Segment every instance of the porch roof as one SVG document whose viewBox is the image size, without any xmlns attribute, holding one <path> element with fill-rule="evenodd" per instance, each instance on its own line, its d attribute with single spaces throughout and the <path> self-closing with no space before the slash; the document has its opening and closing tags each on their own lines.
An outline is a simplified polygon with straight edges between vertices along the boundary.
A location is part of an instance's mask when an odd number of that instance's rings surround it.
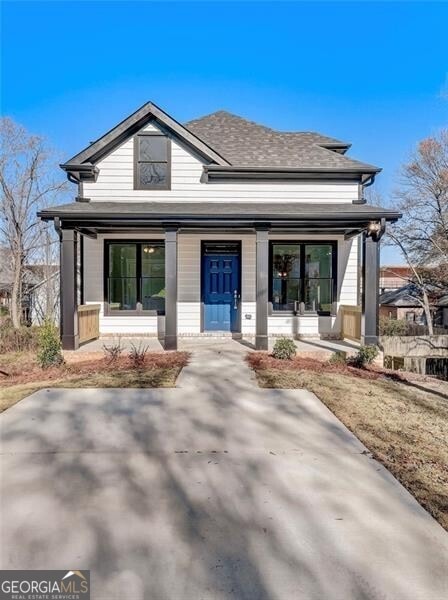
<svg viewBox="0 0 448 600">
<path fill-rule="evenodd" d="M 193 221 L 200 223 L 208 221 L 219 222 L 269 223 L 288 222 L 292 223 L 315 221 L 333 223 L 355 222 L 360 224 L 383 218 L 391 222 L 398 220 L 401 215 L 398 211 L 365 204 L 355 205 L 348 203 L 249 202 L 244 203 L 238 202 L 227 203 L 215 202 L 115 202 L 104 201 L 100 202 L 76 202 L 47 208 L 39 211 L 38 216 L 47 221 L 57 217 L 64 221 L 82 223 L 87 221 L 110 222 L 174 222 L 184 225 Z"/>
</svg>

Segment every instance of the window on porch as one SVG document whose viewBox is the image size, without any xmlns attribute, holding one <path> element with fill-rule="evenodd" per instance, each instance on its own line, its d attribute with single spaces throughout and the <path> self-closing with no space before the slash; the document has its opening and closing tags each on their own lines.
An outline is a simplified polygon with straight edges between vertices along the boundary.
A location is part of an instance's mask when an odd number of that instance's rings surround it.
<svg viewBox="0 0 448 600">
<path fill-rule="evenodd" d="M 336 267 L 336 243 L 330 242 L 280 242 L 272 241 L 270 249 L 270 299 L 274 312 L 291 312 L 295 313 L 303 311 L 313 313 L 328 314 L 332 313 L 332 305 L 335 299 Z"/>
<path fill-rule="evenodd" d="M 115 242 L 107 241 L 105 247 L 106 267 L 105 272 L 107 276 L 105 283 L 107 310 L 109 314 L 120 313 L 124 312 L 134 314 L 144 313 L 149 314 L 164 314 L 165 310 L 165 249 L 163 241 L 149 241 L 142 242 Z"/>
</svg>

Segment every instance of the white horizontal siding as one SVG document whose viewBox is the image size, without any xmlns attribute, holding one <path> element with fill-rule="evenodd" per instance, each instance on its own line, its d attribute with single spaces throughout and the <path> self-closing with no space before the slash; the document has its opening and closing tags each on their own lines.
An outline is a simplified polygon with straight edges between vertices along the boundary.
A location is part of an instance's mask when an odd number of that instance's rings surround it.
<svg viewBox="0 0 448 600">
<path fill-rule="evenodd" d="M 133 139 L 129 139 L 98 163 L 99 173 L 96 183 L 84 183 L 84 195 L 94 201 L 142 201 L 146 200 L 181 201 L 252 201 L 257 202 L 279 200 L 305 202 L 351 202 L 357 199 L 358 187 L 356 183 L 331 181 L 327 182 L 261 183 L 201 183 L 203 162 L 179 143 L 172 141 L 172 155 L 171 190 L 133 190 L 133 164 L 134 144 Z M 149 125 L 144 130 L 154 130 L 155 126 Z"/>
<path fill-rule="evenodd" d="M 256 273 L 256 255 L 255 234 L 203 233 L 180 233 L 178 239 L 178 334 L 190 335 L 201 334 L 201 240 L 218 240 L 241 241 L 242 249 L 241 329 L 244 335 L 255 335 L 256 307 L 255 279 Z M 101 304 L 100 321 L 100 332 L 110 334 L 138 334 L 157 335 L 157 316 L 129 316 L 123 315 L 105 316 L 103 308 L 103 253 L 104 239 L 160 239 L 160 235 L 124 234 L 115 235 L 101 236 L 94 240 L 85 237 L 84 248 L 84 297 L 86 303 L 97 303 Z M 276 315 L 268 318 L 269 334 L 291 336 L 295 334 L 306 336 L 337 335 L 340 331 L 340 316 L 332 317 Z M 357 304 L 358 271 L 358 238 L 348 241 L 338 238 L 338 307 L 342 304 Z M 286 234 L 270 234 L 270 240 L 283 239 L 297 240 L 310 239 L 310 236 Z M 336 238 L 329 236 L 312 236 L 313 240 L 328 240 Z"/>
<path fill-rule="evenodd" d="M 310 315 L 298 316 L 286 316 L 277 315 L 268 317 L 268 335 L 281 335 L 289 337 L 298 335 L 299 336 L 309 337 L 339 335 L 340 331 L 337 326 L 335 317 Z"/>
<path fill-rule="evenodd" d="M 247 334 L 255 333 L 255 235 L 221 234 L 180 234 L 178 238 L 178 330 L 179 334 L 200 334 L 201 327 L 201 241 L 217 241 L 221 240 L 236 241 L 242 241 L 242 282 L 241 297 L 242 331 Z"/>
<path fill-rule="evenodd" d="M 157 316 L 130 316 L 122 315 L 104 316 L 104 300 L 103 265 L 104 258 L 103 251 L 105 239 L 160 239 L 161 235 L 147 235 L 127 233 L 128 234 L 113 234 L 105 236 L 99 236 L 96 240 L 84 237 L 84 303 L 100 303 L 100 334 L 106 334 L 157 335 L 158 321 Z"/>
</svg>

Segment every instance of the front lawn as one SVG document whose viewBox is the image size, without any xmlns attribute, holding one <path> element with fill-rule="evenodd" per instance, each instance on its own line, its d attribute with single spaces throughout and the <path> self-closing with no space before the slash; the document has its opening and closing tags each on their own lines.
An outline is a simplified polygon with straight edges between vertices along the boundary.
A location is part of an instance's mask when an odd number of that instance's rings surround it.
<svg viewBox="0 0 448 600">
<path fill-rule="evenodd" d="M 264 353 L 253 353 L 248 356 L 249 363 L 255 371 L 260 386 L 271 388 L 305 388 L 313 392 L 367 447 L 378 460 L 409 490 L 425 509 L 433 515 L 446 530 L 448 529 L 448 383 L 435 382 L 423 377 L 400 375 L 376 369 L 358 369 L 310 359 L 276 360 Z"/>
<path fill-rule="evenodd" d="M 60 366 L 43 369 L 38 366 L 34 354 L 29 352 L 4 354 L 0 358 L 0 412 L 8 408 L 23 398 L 40 389 L 51 387 L 78 388 L 96 387 L 107 388 L 142 388 L 173 387 L 180 372 L 188 361 L 188 353 L 182 352 L 156 353 L 148 353 L 141 368 L 135 368 L 128 357 L 123 356 L 114 361 L 110 361 L 98 353 L 87 355 L 78 354 L 71 357 L 67 362 Z"/>
</svg>

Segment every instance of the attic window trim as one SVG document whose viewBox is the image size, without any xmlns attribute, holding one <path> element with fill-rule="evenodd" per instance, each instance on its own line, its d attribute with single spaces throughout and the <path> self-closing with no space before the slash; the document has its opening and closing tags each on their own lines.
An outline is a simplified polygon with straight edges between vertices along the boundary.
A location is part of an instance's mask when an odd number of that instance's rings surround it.
<svg viewBox="0 0 448 600">
<path fill-rule="evenodd" d="M 134 148 L 133 152 L 134 168 L 134 190 L 143 190 L 147 191 L 154 190 L 171 190 L 171 176 L 172 164 L 171 139 L 164 133 L 157 131 L 152 132 L 140 131 L 134 135 Z M 139 155 L 139 138 L 143 137 L 160 137 L 166 140 L 166 161 L 156 161 L 140 160 Z M 164 184 L 155 184 L 143 185 L 140 183 L 139 172 L 139 165 L 142 164 L 161 163 L 166 163 L 167 167 L 166 180 Z"/>
</svg>

